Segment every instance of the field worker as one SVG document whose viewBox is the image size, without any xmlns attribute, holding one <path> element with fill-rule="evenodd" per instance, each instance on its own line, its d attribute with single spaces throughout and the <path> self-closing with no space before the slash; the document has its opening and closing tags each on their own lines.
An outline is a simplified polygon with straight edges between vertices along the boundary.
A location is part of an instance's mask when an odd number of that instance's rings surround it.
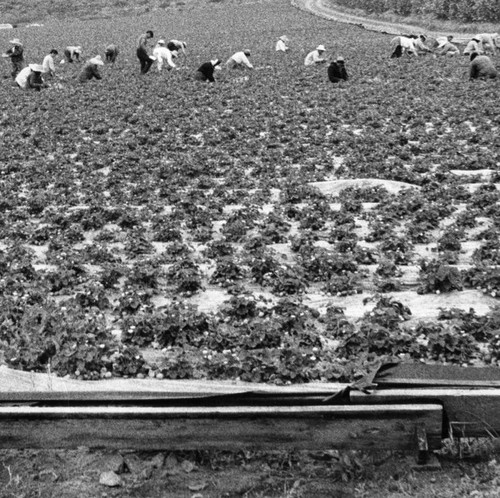
<svg viewBox="0 0 500 498">
<path fill-rule="evenodd" d="M 164 62 L 168 63 L 167 64 L 167 70 L 178 69 L 176 65 L 173 61 L 173 55 L 171 51 L 165 46 L 165 40 L 159 40 L 153 51 L 153 55 L 156 59 L 157 63 L 158 71 L 162 70 Z"/>
<path fill-rule="evenodd" d="M 227 69 L 244 69 L 245 67 L 249 69 L 254 69 L 254 66 L 250 62 L 248 58 L 252 55 L 248 49 L 243 51 L 237 52 L 230 57 L 226 63 Z"/>
<path fill-rule="evenodd" d="M 216 59 L 205 63 L 200 66 L 196 72 L 194 77 L 196 81 L 201 81 L 215 82 L 214 75 L 214 71 L 222 69 L 220 65 L 222 60 Z"/>
<path fill-rule="evenodd" d="M 136 54 L 140 62 L 141 74 L 146 74 L 150 69 L 155 59 L 148 54 L 148 48 L 147 50 L 148 41 L 154 37 L 153 31 L 149 30 L 138 38 Z"/>
<path fill-rule="evenodd" d="M 111 44 L 106 47 L 105 52 L 105 61 L 114 64 L 119 53 L 118 47 L 113 44 Z"/>
<path fill-rule="evenodd" d="M 305 66 L 309 66 L 319 64 L 326 62 L 326 59 L 322 57 L 326 49 L 325 49 L 324 45 L 319 45 L 316 49 L 307 54 L 306 59 L 305 57 L 304 64 Z"/>
<path fill-rule="evenodd" d="M 98 67 L 105 65 L 100 55 L 99 55 L 87 61 L 83 68 L 78 77 L 79 82 L 84 83 L 93 79 L 94 78 L 98 80 L 103 79 L 99 71 Z"/>
<path fill-rule="evenodd" d="M 421 52 L 425 53 L 426 52 L 432 52 L 431 48 L 430 48 L 425 44 L 426 40 L 426 38 L 424 35 L 420 35 L 412 40 L 414 40 L 414 45 L 417 55 Z"/>
<path fill-rule="evenodd" d="M 477 53 L 473 53 L 470 57 L 471 62 L 470 66 L 469 77 L 470 80 L 475 79 L 492 79 L 497 77 L 497 72 L 491 60 L 488 56 L 484 55 L 478 55 Z"/>
<path fill-rule="evenodd" d="M 16 82 L 19 87 L 24 90 L 33 90 L 38 91 L 47 86 L 42 79 L 42 66 L 38 64 L 30 64 L 29 66 L 21 70 L 15 79 Z"/>
<path fill-rule="evenodd" d="M 69 46 L 64 49 L 64 54 L 68 63 L 73 63 L 74 61 L 79 62 L 80 62 L 80 58 L 82 51 L 82 50 L 81 46 Z"/>
<path fill-rule="evenodd" d="M 494 56 L 497 52 L 497 47 L 499 47 L 499 33 L 483 33 L 481 34 L 477 34 L 474 38 L 478 40 L 481 46 L 483 52 L 491 51 Z"/>
<path fill-rule="evenodd" d="M 344 59 L 343 57 L 337 57 L 336 61 L 331 62 L 328 68 L 327 72 L 329 80 L 333 83 L 338 83 L 341 81 L 348 81 L 348 75 L 346 71 Z"/>
<path fill-rule="evenodd" d="M 405 53 L 409 55 L 412 54 L 418 57 L 417 50 L 415 44 L 415 38 L 408 37 L 404 36 L 397 36 L 391 40 L 391 45 L 394 49 L 393 54 L 392 52 L 391 58 L 399 58 Z"/>
<path fill-rule="evenodd" d="M 283 53 L 287 52 L 290 48 L 286 45 L 289 41 L 289 40 L 285 34 L 278 39 L 275 49 L 278 52 L 283 52 Z"/>
<path fill-rule="evenodd" d="M 436 51 L 436 55 L 441 55 L 449 57 L 455 56 L 460 54 L 460 52 L 457 46 L 448 41 L 447 40 L 444 44 L 439 47 Z"/>
<path fill-rule="evenodd" d="M 468 42 L 468 43 L 466 47 L 463 52 L 463 55 L 471 55 L 474 53 L 478 54 L 482 54 L 483 53 L 483 49 L 479 39 L 475 37 Z"/>
<path fill-rule="evenodd" d="M 58 55 L 58 51 L 56 49 L 52 49 L 49 54 L 44 57 L 42 64 L 42 75 L 45 80 L 52 79 L 55 75 L 55 69 L 54 56 Z"/>
<path fill-rule="evenodd" d="M 9 42 L 12 46 L 3 55 L 3 57 L 11 58 L 12 70 L 11 76 L 15 79 L 24 67 L 24 48 L 22 44 L 19 39 L 15 38 Z"/>
<path fill-rule="evenodd" d="M 186 52 L 187 44 L 186 42 L 177 40 L 170 40 L 167 45 L 167 49 L 174 53 L 174 50 L 177 54 L 182 53 L 183 57 L 186 58 L 187 56 Z"/>
</svg>

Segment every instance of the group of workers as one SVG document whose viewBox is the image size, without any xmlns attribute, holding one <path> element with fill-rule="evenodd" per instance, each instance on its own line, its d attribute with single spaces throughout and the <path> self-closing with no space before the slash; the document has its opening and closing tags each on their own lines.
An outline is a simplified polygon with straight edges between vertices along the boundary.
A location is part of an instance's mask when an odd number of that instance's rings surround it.
<svg viewBox="0 0 500 498">
<path fill-rule="evenodd" d="M 12 65 L 12 76 L 20 88 L 38 90 L 47 86 L 50 79 L 54 77 L 56 72 L 54 58 L 59 52 L 54 48 L 45 57 L 42 64 L 29 64 L 26 68 L 24 61 L 24 47 L 20 40 L 16 38 L 10 41 L 11 46 L 2 56 L 10 58 Z M 187 43 L 183 41 L 159 39 L 151 51 L 149 45 L 154 36 L 153 31 L 148 30 L 137 39 L 136 55 L 139 61 L 141 74 L 146 74 L 155 62 L 160 73 L 165 66 L 167 70 L 179 69 L 175 60 L 182 56 L 186 59 Z M 434 39 L 428 39 L 423 35 L 395 36 L 391 41 L 392 51 L 391 58 L 400 58 L 403 54 L 417 56 L 424 53 L 434 53 L 434 57 L 439 55 L 452 56 L 460 54 L 460 50 L 453 42 L 453 35 L 445 36 Z M 495 56 L 500 45 L 499 33 L 484 33 L 473 36 L 463 51 L 463 55 L 470 55 L 469 79 L 484 78 L 496 78 L 497 72 L 491 60 L 486 54 L 490 52 Z M 103 79 L 98 67 L 104 65 L 101 55 L 97 55 L 86 61 L 78 76 L 80 83 L 95 79 Z M 202 64 L 195 72 L 194 79 L 198 81 L 215 82 L 214 72 L 221 69 L 222 63 L 220 59 L 214 59 Z M 330 81 L 335 84 L 349 79 L 343 57 L 338 57 L 328 65 L 327 74 Z M 250 60 L 250 50 L 242 50 L 233 54 L 225 64 L 228 69 L 255 69 Z M 325 45 L 320 44 L 305 57 L 304 66 L 314 66 L 327 62 Z M 64 50 L 64 58 L 61 63 L 81 62 L 82 46 L 67 46 Z M 105 61 L 114 65 L 120 51 L 116 45 L 110 43 L 105 50 Z M 277 53 L 286 53 L 290 50 L 288 37 L 284 35 L 278 38 L 275 48 Z"/>
<path fill-rule="evenodd" d="M 500 41 L 498 33 L 484 33 L 476 35 L 470 39 L 462 53 L 470 57 L 469 79 L 488 78 L 497 78 L 497 71 L 491 59 L 487 54 L 491 52 L 492 56 L 497 54 L 497 48 L 500 48 Z M 442 56 L 453 57 L 461 54 L 460 50 L 453 42 L 453 35 L 439 37 L 435 39 L 432 38 L 428 40 L 424 35 L 412 35 L 408 36 L 396 36 L 391 41 L 391 45 L 393 49 L 391 58 L 400 58 L 403 54 L 417 56 L 424 53 L 434 53 L 434 56 Z"/>
</svg>

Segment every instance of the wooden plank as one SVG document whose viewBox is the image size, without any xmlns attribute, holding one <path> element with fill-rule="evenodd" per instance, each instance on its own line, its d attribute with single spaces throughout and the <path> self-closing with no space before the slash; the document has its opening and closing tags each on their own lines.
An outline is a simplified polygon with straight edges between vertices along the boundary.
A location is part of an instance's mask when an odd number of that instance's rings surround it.
<svg viewBox="0 0 500 498">
<path fill-rule="evenodd" d="M 127 448 L 156 450 L 169 449 L 263 449 L 267 450 L 290 449 L 398 449 L 407 450 L 416 448 L 415 431 L 417 424 L 423 424 L 428 435 L 429 448 L 434 449 L 440 447 L 442 427 L 442 406 L 432 405 L 394 405 L 364 406 L 268 407 L 173 408 L 151 407 L 7 407 L 0 409 L 0 448 L 71 448 L 82 446 L 122 449 Z"/>
<path fill-rule="evenodd" d="M 414 389 L 398 389 L 376 390 L 370 394 L 365 394 L 361 392 L 350 392 L 350 399 L 352 404 L 395 404 L 409 402 L 417 403 L 422 402 L 442 404 L 446 421 L 451 424 L 456 436 L 461 435 L 465 437 L 500 436 L 500 389 L 489 389 L 418 388 Z M 445 438 L 448 434 L 449 425 L 443 427 Z"/>
</svg>

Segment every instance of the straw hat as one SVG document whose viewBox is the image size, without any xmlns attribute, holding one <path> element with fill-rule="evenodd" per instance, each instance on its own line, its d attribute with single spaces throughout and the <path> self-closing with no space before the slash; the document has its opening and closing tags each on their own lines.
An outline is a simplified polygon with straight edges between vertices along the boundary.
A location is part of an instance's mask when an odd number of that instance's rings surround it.
<svg viewBox="0 0 500 498">
<path fill-rule="evenodd" d="M 39 64 L 29 64 L 29 68 L 34 72 L 43 72 L 43 66 Z"/>
<path fill-rule="evenodd" d="M 100 65 L 104 65 L 104 63 L 100 55 L 97 55 L 97 56 L 93 58 L 88 61 L 91 64 Z"/>
<path fill-rule="evenodd" d="M 22 45 L 21 41 L 17 38 L 13 38 L 15 39 L 10 40 L 10 43 L 16 45 Z"/>
<path fill-rule="evenodd" d="M 158 40 L 157 44 L 160 45 L 165 45 L 165 40 L 161 39 L 159 40 Z"/>
<path fill-rule="evenodd" d="M 324 46 L 325 45 L 318 45 L 316 48 L 317 51 L 324 51 L 326 50 Z"/>
</svg>

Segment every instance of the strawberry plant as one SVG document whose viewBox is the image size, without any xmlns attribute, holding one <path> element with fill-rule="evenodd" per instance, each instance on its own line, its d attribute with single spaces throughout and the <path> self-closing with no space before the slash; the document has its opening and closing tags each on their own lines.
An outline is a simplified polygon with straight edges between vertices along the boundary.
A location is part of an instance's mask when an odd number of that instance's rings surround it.
<svg viewBox="0 0 500 498">
<path fill-rule="evenodd" d="M 463 290 L 462 276 L 460 272 L 457 268 L 443 264 L 442 262 L 434 260 L 428 261 L 424 259 L 420 261 L 419 287 L 417 293 L 421 294 L 428 293 L 433 293 L 450 292 L 454 290 Z"/>
</svg>

